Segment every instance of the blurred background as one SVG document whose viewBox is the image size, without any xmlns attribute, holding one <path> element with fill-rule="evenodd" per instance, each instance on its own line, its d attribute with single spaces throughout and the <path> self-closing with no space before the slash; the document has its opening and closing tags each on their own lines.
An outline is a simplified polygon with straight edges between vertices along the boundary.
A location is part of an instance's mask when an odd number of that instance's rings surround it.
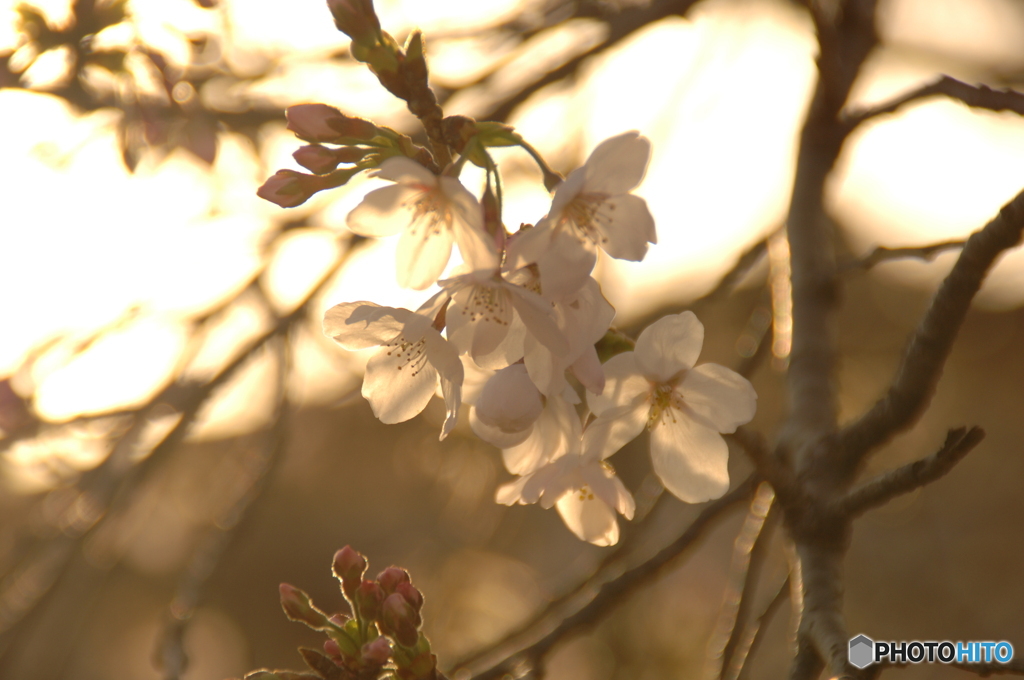
<svg viewBox="0 0 1024 680">
<path fill-rule="evenodd" d="M 444 410 L 436 402 L 412 422 L 384 427 L 358 395 L 365 356 L 345 352 L 321 336 L 320 319 L 331 304 L 364 299 L 395 306 L 416 306 L 430 294 L 401 290 L 393 279 L 395 240 L 365 241 L 345 231 L 345 215 L 378 180 L 359 179 L 288 211 L 256 198 L 255 189 L 301 145 L 284 127 L 285 106 L 319 101 L 416 135 L 417 121 L 355 60 L 321 0 L 269 3 L 216 0 L 44 1 L 20 4 L 0 1 L 0 254 L 0 679 L 221 680 L 261 667 L 301 667 L 296 645 L 319 646 L 319 637 L 281 614 L 276 584 L 293 582 L 330 612 L 344 607 L 329 568 L 333 551 L 348 543 L 369 557 L 371 574 L 393 563 L 407 568 L 426 597 L 425 627 L 445 668 L 497 639 L 588 576 L 610 551 L 577 542 L 553 512 L 494 504 L 494 489 L 508 479 L 496 450 L 474 438 L 465 421 L 444 443 L 436 440 Z M 633 1 L 376 0 L 382 26 L 402 42 L 412 28 L 424 29 L 432 82 L 446 113 L 509 121 L 563 173 L 579 165 L 601 139 L 634 128 L 653 140 L 653 159 L 640 189 L 657 221 L 659 241 L 642 264 L 600 260 L 597 275 L 618 313 L 616 325 L 634 333 L 661 314 L 694 308 L 708 330 L 702 359 L 737 367 L 755 356 L 759 411 L 751 427 L 771 438 L 785 411 L 783 380 L 788 351 L 787 248 L 779 233 L 787 210 L 798 134 L 815 78 L 813 28 L 804 8 L 782 0 Z M 847 613 L 852 631 L 880 639 L 1008 640 L 1024 651 L 1023 584 L 1024 372 L 1024 253 L 1020 248 L 1000 260 L 966 321 L 931 408 L 918 425 L 871 459 L 870 475 L 937 451 L 950 427 L 981 425 L 989 438 L 946 478 L 861 519 L 848 560 Z M 848 142 L 827 191 L 846 269 L 840 371 L 842 417 L 852 418 L 879 396 L 934 288 L 957 256 L 885 262 L 867 270 L 854 264 L 876 246 L 919 245 L 966 237 L 1024 186 L 1024 120 L 933 97 L 862 126 Z M 586 679 L 702 677 L 730 576 L 730 555 L 745 512 L 737 506 L 691 555 L 548 658 L 548 676 Z M 880 42 L 855 86 L 850 107 L 874 105 L 944 74 L 997 87 L 1024 87 L 1024 5 L 1013 0 L 880 0 Z M 662 497 L 641 437 L 614 459 L 643 517 L 623 528 L 626 562 L 637 563 L 679 534 L 702 508 Z M 513 230 L 544 215 L 550 199 L 525 153 L 499 154 L 506 185 L 505 223 Z M 769 625 L 748 677 L 779 677 L 790 659 L 787 606 Z M 762 609 L 786 576 L 785 547 L 777 535 L 768 549 L 756 606 Z M 956 676 L 956 671 L 927 665 L 896 672 L 914 678 Z M 751 471 L 741 451 L 729 463 L 736 483 Z"/>
</svg>

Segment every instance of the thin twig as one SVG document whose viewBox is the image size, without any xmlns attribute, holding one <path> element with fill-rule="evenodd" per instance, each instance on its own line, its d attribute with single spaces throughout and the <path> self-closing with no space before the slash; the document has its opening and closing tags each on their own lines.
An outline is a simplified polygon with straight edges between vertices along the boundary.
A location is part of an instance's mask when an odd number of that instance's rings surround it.
<svg viewBox="0 0 1024 680">
<path fill-rule="evenodd" d="M 767 552 L 771 532 L 767 530 L 775 493 L 767 482 L 761 482 L 751 503 L 745 520 L 735 540 L 730 575 L 716 629 L 708 646 L 708 655 L 705 674 L 709 679 L 724 678 L 725 669 L 730 666 L 747 626 L 747 619 L 752 609 L 758 580 Z"/>
<path fill-rule="evenodd" d="M 158 646 L 157 659 L 165 680 L 179 680 L 187 668 L 188 658 L 183 642 L 185 630 L 203 595 L 203 590 L 225 551 L 237 534 L 248 511 L 261 494 L 273 471 L 279 463 L 287 446 L 289 401 L 287 395 L 287 382 L 291 365 L 289 338 L 282 336 L 276 340 L 277 369 L 276 402 L 272 419 L 273 425 L 266 434 L 252 472 L 249 486 L 213 524 L 194 552 L 179 581 Z"/>
<path fill-rule="evenodd" d="M 870 254 L 863 258 L 852 262 L 842 267 L 846 270 L 854 269 L 867 270 L 882 262 L 911 258 L 921 259 L 929 262 L 935 260 L 938 255 L 949 250 L 962 248 L 966 241 L 962 240 L 950 240 L 924 246 L 891 248 L 882 246 L 876 247 Z"/>
<path fill-rule="evenodd" d="M 954 341 L 975 295 L 997 257 L 1020 242 L 1024 228 L 1024 190 L 1001 209 L 998 215 L 968 239 L 953 269 L 943 282 L 909 344 L 901 364 L 887 393 L 860 418 L 849 425 L 840 434 L 840 447 L 848 467 L 853 468 L 873 449 L 915 422 L 930 400 Z"/>
<path fill-rule="evenodd" d="M 726 495 L 708 504 L 681 535 L 652 558 L 609 581 L 589 584 L 593 588 L 587 601 L 559 620 L 545 632 L 539 629 L 524 632 L 514 651 L 502 652 L 497 662 L 478 654 L 455 667 L 449 676 L 468 672 L 473 680 L 489 680 L 502 677 L 514 666 L 525 662 L 532 667 L 539 666 L 548 652 L 558 643 L 593 626 L 634 591 L 656 579 L 662 571 L 674 565 L 676 560 L 689 549 L 695 546 L 715 520 L 719 519 L 727 509 L 751 497 L 757 485 L 757 477 L 751 476 Z"/>
<path fill-rule="evenodd" d="M 781 605 L 785 602 L 790 591 L 790 580 L 788 576 L 778 587 L 775 595 L 764 610 L 750 625 L 730 664 L 723 674 L 723 680 L 744 680 L 749 674 L 749 665 L 747 661 L 754 657 L 764 637 L 764 632 L 768 627 Z"/>
<path fill-rule="evenodd" d="M 985 435 L 981 428 L 974 427 L 969 430 L 962 428 L 950 430 L 943 446 L 939 451 L 926 458 L 901 467 L 874 478 L 851 492 L 839 502 L 841 512 L 853 517 L 863 513 L 869 509 L 883 505 L 891 499 L 937 480 L 946 474 L 974 448 L 981 442 Z"/>
<path fill-rule="evenodd" d="M 945 75 L 937 80 L 909 92 L 889 102 L 859 111 L 850 112 L 843 116 L 843 121 L 851 130 L 866 121 L 883 115 L 893 113 L 907 104 L 934 96 L 945 96 L 963 103 L 973 108 L 979 108 L 994 111 L 1011 111 L 1024 116 L 1024 94 L 1010 89 L 997 90 L 984 85 L 971 85 Z"/>
<path fill-rule="evenodd" d="M 618 12 L 608 14 L 606 20 L 609 30 L 607 37 L 601 42 L 524 86 L 485 113 L 480 119 L 505 121 L 517 107 L 538 91 L 546 86 L 574 76 L 582 64 L 587 60 L 600 54 L 613 47 L 637 31 L 654 22 L 673 16 L 683 16 L 698 0 L 659 0 L 648 5 L 626 5 Z"/>
<path fill-rule="evenodd" d="M 349 258 L 354 249 L 345 249 L 310 290 L 294 311 L 280 319 L 274 327 L 248 344 L 242 351 L 206 383 L 172 384 L 158 395 L 115 445 L 113 451 L 101 465 L 89 473 L 90 489 L 81 493 L 81 506 L 92 509 L 85 521 L 80 521 L 65 528 L 63 532 L 49 542 L 46 553 L 55 556 L 46 562 L 32 566 L 31 572 L 24 575 L 36 585 L 31 602 L 23 602 L 16 621 L 0 635 L 0 677 L 12 662 L 10 652 L 21 648 L 23 639 L 31 628 L 27 617 L 39 610 L 66 577 L 73 557 L 84 539 L 117 510 L 130 501 L 136 488 L 156 470 L 184 439 L 201 409 L 214 392 L 226 383 L 270 340 L 287 332 L 293 324 L 304 318 L 311 303 Z M 147 455 L 142 456 L 136 445 L 149 419 L 144 416 L 160 405 L 163 394 L 173 394 L 176 410 L 180 414 L 178 422 Z"/>
</svg>

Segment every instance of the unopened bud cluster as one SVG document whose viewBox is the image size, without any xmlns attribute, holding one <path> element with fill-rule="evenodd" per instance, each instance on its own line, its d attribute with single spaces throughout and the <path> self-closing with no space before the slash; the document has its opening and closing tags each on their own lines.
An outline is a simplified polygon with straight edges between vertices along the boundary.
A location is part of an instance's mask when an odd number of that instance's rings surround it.
<svg viewBox="0 0 1024 680">
<path fill-rule="evenodd" d="M 398 567 L 388 567 L 372 580 L 366 579 L 367 561 L 363 555 L 347 546 L 335 554 L 332 569 L 341 586 L 342 594 L 349 604 L 351 616 L 340 614 L 329 615 L 318 609 L 305 592 L 289 584 L 280 584 L 281 605 L 287 617 L 327 634 L 322 653 L 305 648 L 299 649 L 305 661 L 318 675 L 346 680 L 444 680 L 437 670 L 437 661 L 426 638 L 421 632 L 423 595 L 412 583 L 408 572 Z M 257 671 L 246 676 L 246 680 L 273 680 L 296 675 L 283 671 Z"/>
</svg>

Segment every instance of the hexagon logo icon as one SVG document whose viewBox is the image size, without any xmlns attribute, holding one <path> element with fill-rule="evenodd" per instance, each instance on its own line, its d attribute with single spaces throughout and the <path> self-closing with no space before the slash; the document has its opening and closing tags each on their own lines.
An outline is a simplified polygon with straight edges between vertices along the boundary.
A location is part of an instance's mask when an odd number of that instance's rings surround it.
<svg viewBox="0 0 1024 680">
<path fill-rule="evenodd" d="M 863 669 L 873 662 L 874 648 L 874 641 L 862 634 L 850 639 L 848 656 L 850 664 L 859 669 Z"/>
</svg>

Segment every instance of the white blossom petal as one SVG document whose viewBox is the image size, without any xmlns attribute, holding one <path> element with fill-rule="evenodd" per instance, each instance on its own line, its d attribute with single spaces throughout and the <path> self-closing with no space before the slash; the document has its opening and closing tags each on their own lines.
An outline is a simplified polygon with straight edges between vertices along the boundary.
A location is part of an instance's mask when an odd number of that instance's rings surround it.
<svg viewBox="0 0 1024 680">
<path fill-rule="evenodd" d="M 422 338 L 410 341 L 400 337 L 382 348 L 367 364 L 361 393 L 369 402 L 376 417 L 386 424 L 403 422 L 421 413 L 434 393 L 437 379 L 437 372 L 428 362 L 425 351 L 426 340 Z"/>
<path fill-rule="evenodd" d="M 412 218 L 410 212 L 402 207 L 409 201 L 422 194 L 422 190 L 402 184 L 398 184 L 376 189 L 368 193 L 361 202 L 347 215 L 346 222 L 349 229 L 357 234 L 370 237 L 384 237 L 393 235 L 408 227 Z"/>
<path fill-rule="evenodd" d="M 721 497 L 729 489 L 728 460 L 728 446 L 719 433 L 694 421 L 675 409 L 666 409 L 659 420 L 651 430 L 651 452 L 653 469 L 667 489 L 677 497 L 686 502 L 697 503 Z"/>
<path fill-rule="evenodd" d="M 559 514 L 567 527 L 580 539 L 599 546 L 611 546 L 619 541 L 619 529 L 615 511 L 603 501 L 585 490 L 565 493 L 556 503 Z"/>
<path fill-rule="evenodd" d="M 371 302 L 351 302 L 335 305 L 326 311 L 323 322 L 323 332 L 348 350 L 358 350 L 385 344 L 401 334 L 405 324 L 414 314 L 409 310 L 384 307 Z"/>
<path fill-rule="evenodd" d="M 583 434 L 583 456 L 589 459 L 604 459 L 611 456 L 640 434 L 648 422 L 651 407 L 645 400 L 606 411 L 589 424 Z"/>
<path fill-rule="evenodd" d="M 676 389 L 681 395 L 686 408 L 691 411 L 698 421 L 723 433 L 733 433 L 739 425 L 747 424 L 753 417 L 756 411 L 757 394 L 749 381 L 732 370 L 717 364 L 710 363 L 698 366 L 688 371 Z"/>
<path fill-rule="evenodd" d="M 665 316 L 649 326 L 640 334 L 635 347 L 637 366 L 646 377 L 655 382 L 666 383 L 682 371 L 692 368 L 700 354 L 704 337 L 704 327 L 691 310 L 679 314 Z"/>
<path fill-rule="evenodd" d="M 640 374 L 635 352 L 624 352 L 614 356 L 603 364 L 605 379 L 605 388 L 600 395 L 588 392 L 587 399 L 588 406 L 595 415 L 599 416 L 611 409 L 646 401 L 651 390 L 651 383 Z"/>
<path fill-rule="evenodd" d="M 565 356 L 569 350 L 569 343 L 558 327 L 550 303 L 531 291 L 521 287 L 505 283 L 505 289 L 510 295 L 511 302 L 530 334 L 557 356 Z"/>
<path fill-rule="evenodd" d="M 424 349 L 430 365 L 435 369 L 439 376 L 441 389 L 446 408 L 446 416 L 440 437 L 441 441 L 448 435 L 457 423 L 459 409 L 461 402 L 461 392 L 464 379 L 464 368 L 456 348 L 440 336 L 438 332 L 432 328 L 427 328 L 424 333 L 425 345 Z M 408 329 L 412 324 L 406 324 Z"/>
<path fill-rule="evenodd" d="M 436 224 L 437 216 L 432 213 L 427 213 L 410 223 L 400 237 L 397 249 L 397 279 L 400 286 L 417 290 L 423 290 L 434 284 L 443 272 L 450 258 L 453 240 L 452 231 L 446 227 Z"/>
<path fill-rule="evenodd" d="M 458 180 L 448 177 L 440 177 L 440 186 L 448 201 L 453 218 L 451 226 L 463 260 L 471 271 L 492 271 L 499 266 L 499 255 L 493 239 L 486 233 L 482 207 L 474 195 L 467 190 Z"/>
<path fill-rule="evenodd" d="M 483 388 L 475 404 L 477 418 L 485 424 L 507 433 L 520 432 L 531 427 L 541 414 L 544 405 L 540 393 L 531 381 L 524 365 L 514 364 L 496 372 Z"/>
<path fill-rule="evenodd" d="M 534 431 L 531 426 L 518 431 L 508 432 L 480 420 L 478 411 L 474 406 L 470 411 L 470 425 L 474 433 L 482 440 L 499 448 L 508 449 L 521 445 L 531 437 Z M 525 472 L 520 472 L 516 474 L 525 474 Z"/>
<path fill-rule="evenodd" d="M 371 176 L 400 183 L 421 185 L 425 188 L 437 187 L 438 177 L 428 169 L 419 163 L 405 156 L 394 156 L 384 161 L 377 170 L 372 172 Z"/>
<path fill-rule="evenodd" d="M 637 187 L 645 175 L 651 152 L 651 142 L 636 131 L 630 131 L 605 140 L 594 149 L 584 166 L 586 173 L 584 191 L 605 193 L 610 195 L 623 194 Z"/>
<path fill-rule="evenodd" d="M 553 460 L 577 450 L 579 443 L 582 429 L 579 417 L 571 404 L 560 396 L 552 396 L 547 399 L 541 415 L 533 425 L 527 438 L 513 446 L 503 447 L 502 455 L 505 465 L 509 472 L 520 475 L 530 474 Z"/>
<path fill-rule="evenodd" d="M 509 294 L 498 282 L 488 278 L 479 280 L 471 274 L 445 280 L 442 285 L 453 291 L 453 304 L 449 307 L 446 318 L 448 337 L 463 353 L 469 353 L 479 364 L 481 358 L 494 352 L 505 338 L 514 317 L 514 311 Z"/>
<path fill-rule="evenodd" d="M 599 395 L 603 393 L 607 381 L 595 347 L 592 345 L 585 349 L 571 366 L 572 373 L 586 389 L 591 394 Z"/>
<path fill-rule="evenodd" d="M 609 463 L 600 465 L 586 465 L 581 470 L 581 476 L 597 498 L 601 500 L 626 518 L 631 520 L 635 512 L 635 501 L 620 479 L 615 474 Z"/>
<path fill-rule="evenodd" d="M 596 248 L 590 239 L 581 239 L 571 231 L 559 228 L 549 239 L 549 246 L 536 260 L 540 274 L 543 296 L 549 299 L 559 299 L 576 293 L 585 284 L 596 264 L 597 259 Z"/>
<path fill-rule="evenodd" d="M 494 375 L 495 371 L 481 367 L 467 355 L 461 355 L 460 359 L 463 365 L 464 375 L 462 394 L 462 402 L 469 404 L 475 404 L 479 395 L 487 381 Z"/>
<path fill-rule="evenodd" d="M 552 200 L 552 204 L 548 214 L 547 219 L 556 223 L 562 218 L 562 213 L 567 206 L 572 203 L 584 188 L 586 177 L 587 167 L 583 166 L 571 171 L 564 181 L 557 185 Z"/>
<path fill-rule="evenodd" d="M 601 236 L 601 246 L 611 257 L 632 261 L 642 261 L 648 251 L 648 242 L 656 242 L 655 224 L 645 200 L 639 197 L 627 194 L 611 197 L 604 201 L 598 209 L 595 226 Z"/>
</svg>

